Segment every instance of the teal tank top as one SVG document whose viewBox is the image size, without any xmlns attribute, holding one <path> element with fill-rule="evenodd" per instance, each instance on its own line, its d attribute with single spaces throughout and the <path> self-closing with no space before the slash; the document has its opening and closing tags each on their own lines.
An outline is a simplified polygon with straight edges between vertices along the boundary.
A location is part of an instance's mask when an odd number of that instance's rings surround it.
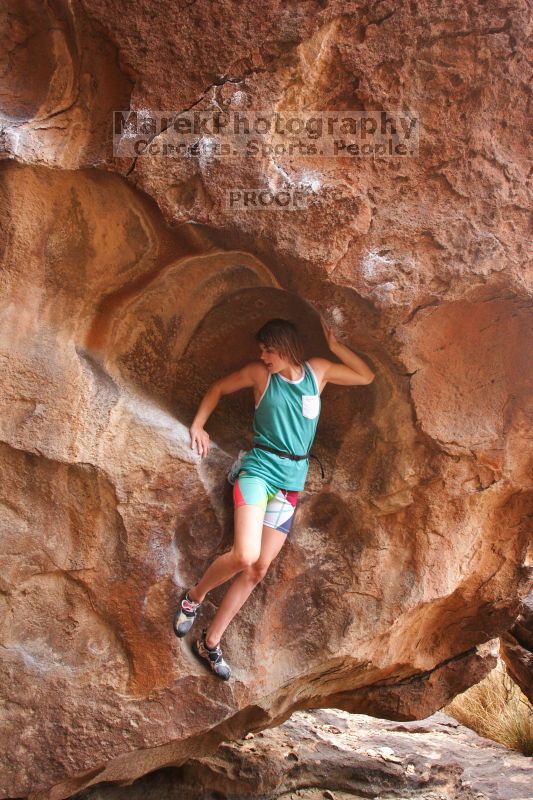
<svg viewBox="0 0 533 800">
<path fill-rule="evenodd" d="M 278 374 L 269 374 L 266 387 L 256 406 L 253 422 L 254 441 L 282 451 L 302 456 L 310 450 L 315 436 L 321 405 L 317 379 L 309 363 L 305 362 L 303 366 L 304 372 L 301 378 L 294 381 L 289 380 Z M 268 483 L 279 488 L 299 491 L 303 489 L 309 466 L 309 459 L 294 461 L 260 449 L 252 447 L 242 459 L 240 473 L 262 477 Z"/>
</svg>

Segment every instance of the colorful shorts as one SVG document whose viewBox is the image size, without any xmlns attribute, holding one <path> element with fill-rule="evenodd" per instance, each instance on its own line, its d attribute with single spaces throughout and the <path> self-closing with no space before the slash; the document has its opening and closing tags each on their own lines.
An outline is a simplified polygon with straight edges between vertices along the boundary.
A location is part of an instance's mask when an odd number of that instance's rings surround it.
<svg viewBox="0 0 533 800">
<path fill-rule="evenodd" d="M 291 530 L 299 492 L 270 486 L 264 479 L 254 476 L 241 474 L 235 482 L 233 490 L 234 506 L 239 507 L 245 505 L 256 505 L 263 509 L 265 513 L 263 523 L 266 526 L 288 534 Z"/>
</svg>

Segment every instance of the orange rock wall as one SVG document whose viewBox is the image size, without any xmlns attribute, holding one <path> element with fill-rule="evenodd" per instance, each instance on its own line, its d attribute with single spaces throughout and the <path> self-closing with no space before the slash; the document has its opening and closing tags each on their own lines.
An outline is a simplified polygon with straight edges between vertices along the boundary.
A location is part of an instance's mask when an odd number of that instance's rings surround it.
<svg viewBox="0 0 533 800">
<path fill-rule="evenodd" d="M 530 581 L 528 516 L 531 512 L 531 288 L 527 132 L 530 8 L 526 2 L 345 2 L 210 4 L 81 0 L 43 4 L 8 1 L 2 31 L 0 210 L 0 425 L 1 429 L 0 680 L 4 719 L 0 797 L 62 798 L 99 781 L 128 781 L 159 767 L 212 751 L 220 740 L 281 722 L 295 709 L 329 706 L 399 720 L 426 717 L 481 677 L 495 661 L 488 642 L 511 626 Z M 228 630 L 224 645 L 236 677 L 228 686 L 215 681 L 174 637 L 170 623 L 180 594 L 231 541 L 231 501 L 225 474 L 237 450 L 250 442 L 251 397 L 225 398 L 208 424 L 216 447 L 204 463 L 190 451 L 187 427 L 208 383 L 255 355 L 252 332 L 270 316 L 290 316 L 302 327 L 308 354 L 328 355 L 316 311 L 334 323 L 340 338 L 369 361 L 377 378 L 367 387 L 326 387 L 316 446 L 327 480 L 312 467 L 292 540 Z M 112 110 L 240 108 L 252 109 L 412 109 L 421 118 L 420 152 L 413 158 L 174 159 L 113 157 Z M 306 211 L 231 211 L 226 199 L 233 186 L 313 187 Z M 223 594 L 217 589 L 206 604 L 205 620 L 212 615 Z"/>
</svg>

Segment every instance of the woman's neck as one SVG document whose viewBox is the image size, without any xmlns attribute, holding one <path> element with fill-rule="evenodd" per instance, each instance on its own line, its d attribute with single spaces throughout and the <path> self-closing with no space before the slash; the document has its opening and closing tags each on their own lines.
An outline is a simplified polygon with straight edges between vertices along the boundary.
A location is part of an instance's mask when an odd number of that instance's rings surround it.
<svg viewBox="0 0 533 800">
<path fill-rule="evenodd" d="M 281 375 L 289 380 L 294 381 L 300 379 L 302 376 L 303 378 L 304 368 L 302 364 L 295 365 L 291 364 L 279 372 Z"/>
</svg>

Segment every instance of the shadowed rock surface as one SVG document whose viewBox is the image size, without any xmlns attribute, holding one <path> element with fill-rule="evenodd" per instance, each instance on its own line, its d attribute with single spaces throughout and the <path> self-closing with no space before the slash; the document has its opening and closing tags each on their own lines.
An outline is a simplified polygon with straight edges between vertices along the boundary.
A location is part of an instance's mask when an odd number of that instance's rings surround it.
<svg viewBox="0 0 533 800">
<path fill-rule="evenodd" d="M 530 702 L 533 703 L 533 594 L 530 594 L 524 601 L 520 609 L 520 613 L 512 627 L 501 636 L 500 651 L 501 655 L 513 680 L 517 683 Z"/>
<path fill-rule="evenodd" d="M 479 736 L 447 715 L 438 713 L 420 722 L 393 723 L 330 709 L 312 713 L 298 712 L 280 727 L 243 740 L 221 744 L 215 755 L 191 761 L 179 769 L 168 768 L 147 776 L 130 786 L 101 786 L 78 795 L 76 800 L 265 800 L 346 800 L 350 798 L 449 800 L 529 800 L 531 784 L 531 760 Z"/>
<path fill-rule="evenodd" d="M 427 717 L 484 675 L 496 661 L 483 644 L 509 629 L 530 586 L 529 521 L 532 505 L 531 278 L 529 242 L 528 135 L 530 6 L 526 3 L 332 2 L 242 4 L 183 3 L 172 10 L 151 0 L 8 1 L 3 18 L 0 171 L 0 491 L 2 538 L 0 558 L 0 687 L 3 719 L 0 796 L 59 800 L 100 781 L 131 781 L 149 771 L 213 751 L 219 743 L 282 722 L 296 709 L 330 706 L 397 720 Z M 341 340 L 365 357 L 378 376 L 369 387 L 326 387 L 315 449 L 327 469 L 324 483 L 313 466 L 297 515 L 294 537 L 225 635 L 224 646 L 236 678 L 226 686 L 216 681 L 173 636 L 171 620 L 181 593 L 231 541 L 232 508 L 225 473 L 239 449 L 249 444 L 253 402 L 244 394 L 224 399 L 209 423 L 214 452 L 204 463 L 190 451 L 188 429 L 195 406 L 211 381 L 256 355 L 252 332 L 270 316 L 291 316 L 303 329 L 307 354 L 328 355 L 316 311 L 335 324 Z M 420 116 L 420 150 L 415 158 L 266 157 L 262 159 L 113 157 L 111 111 L 240 108 L 250 109 L 409 109 Z M 227 192 L 237 186 L 312 188 L 311 202 L 305 211 L 230 211 Z M 223 595 L 211 593 L 201 621 L 209 619 Z"/>
</svg>

